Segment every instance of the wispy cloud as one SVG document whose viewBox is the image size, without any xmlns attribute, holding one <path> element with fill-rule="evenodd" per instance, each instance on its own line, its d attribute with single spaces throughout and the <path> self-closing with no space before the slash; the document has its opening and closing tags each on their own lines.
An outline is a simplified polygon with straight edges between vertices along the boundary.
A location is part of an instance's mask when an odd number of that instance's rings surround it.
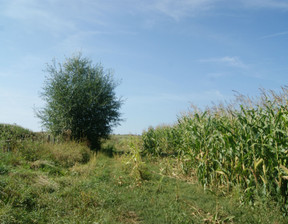
<svg viewBox="0 0 288 224">
<path fill-rule="evenodd" d="M 280 32 L 267 35 L 261 37 L 260 39 L 264 39 L 278 37 L 279 36 L 288 35 L 288 31 L 283 31 L 285 32 Z"/>
<path fill-rule="evenodd" d="M 214 79 L 228 76 L 229 74 L 230 73 L 226 73 L 220 72 L 222 73 L 218 72 L 214 72 L 212 73 L 208 73 L 207 76 L 209 78 Z"/>
<path fill-rule="evenodd" d="M 151 0 L 149 8 L 164 14 L 176 20 L 180 19 L 187 16 L 196 16 L 204 12 L 211 11 L 218 7 L 221 3 L 222 6 L 225 2 L 230 3 L 230 0 L 176 0 L 178 1 L 172 0 Z M 241 0 L 235 3 L 239 8 L 239 2 L 241 7 L 245 6 L 251 8 L 260 8 L 281 9 L 288 10 L 288 0 Z"/>
<path fill-rule="evenodd" d="M 108 15 L 123 14 L 134 14 L 143 13 L 149 17 L 154 13 L 160 13 L 176 20 L 179 20 L 184 17 L 201 15 L 202 12 L 212 11 L 218 7 L 231 2 L 230 0 L 149 0 L 145 1 L 139 0 L 124 0 L 120 1 L 110 0 L 103 1 L 91 0 L 83 0 L 79 1 L 75 0 L 63 0 L 59 1 L 51 0 L 40 1 L 36 0 L 8 0 L 0 3 L 0 13 L 23 22 L 31 22 L 34 24 L 40 24 L 45 28 L 55 29 L 58 28 L 58 31 L 68 29 L 78 29 L 76 20 L 101 25 L 107 25 L 107 20 L 110 16 Z M 288 0 L 239 0 L 235 5 L 235 7 L 243 6 L 257 8 L 265 8 L 288 9 Z"/>
<path fill-rule="evenodd" d="M 193 16 L 197 15 L 202 12 L 210 9 L 220 0 L 176 0 L 178 1 L 172 0 L 155 0 L 150 4 L 150 8 L 162 13 L 176 20 L 178 20 L 185 16 Z"/>
<path fill-rule="evenodd" d="M 144 104 L 149 104 L 149 105 L 153 104 L 166 103 L 182 103 L 186 104 L 190 102 L 204 102 L 208 104 L 213 101 L 224 100 L 226 97 L 218 90 L 213 89 L 211 90 L 207 90 L 205 91 L 186 94 L 168 93 L 161 93 L 153 95 L 144 95 L 134 96 L 129 98 L 128 101 L 131 102 L 135 103 L 140 102 Z"/>
<path fill-rule="evenodd" d="M 0 3 L 0 14 L 5 17 L 16 21 L 24 26 L 25 28 L 33 30 L 38 29 L 52 32 L 56 35 L 63 33 L 69 33 L 84 29 L 78 25 L 80 24 L 84 24 L 92 26 L 98 25 L 99 26 L 105 26 L 106 22 L 103 17 L 110 13 L 112 15 L 117 6 L 109 7 L 108 3 L 104 3 L 100 1 L 88 0 L 75 1 L 63 0 L 59 1 L 51 0 L 42 1 L 34 0 L 14 0 L 12 1 L 6 1 Z M 111 5 L 114 3 L 110 1 Z"/>
<path fill-rule="evenodd" d="M 229 56 L 225 56 L 225 57 L 216 58 L 202 59 L 198 60 L 199 62 L 206 63 L 214 63 L 221 64 L 232 67 L 245 68 L 249 67 L 241 61 L 238 57 L 234 56 L 233 57 Z"/>
<path fill-rule="evenodd" d="M 149 11 L 159 12 L 176 20 L 179 20 L 187 16 L 191 17 L 200 15 L 204 12 L 211 12 L 219 7 L 223 6 L 228 2 L 230 6 L 241 7 L 256 8 L 260 8 L 281 9 L 288 10 L 288 0 L 240 0 L 237 2 L 231 3 L 231 0 L 176 0 L 178 1 L 172 0 L 151 0 L 149 1 L 145 1 L 145 4 L 140 4 L 142 9 L 151 10 Z"/>
<path fill-rule="evenodd" d="M 288 10 L 288 1 L 286 0 L 242 0 L 242 1 L 245 5 L 249 7 L 262 8 L 266 8 L 281 9 Z"/>
<path fill-rule="evenodd" d="M 24 28 L 28 29 L 28 33 L 31 28 L 41 30 L 47 30 L 57 33 L 62 31 L 67 32 L 68 30 L 75 29 L 75 24 L 70 20 L 65 19 L 61 14 L 58 14 L 59 10 L 55 10 L 56 4 L 52 5 L 52 1 L 45 2 L 32 0 L 22 1 L 24 0 L 13 0 L 15 1 L 10 1 L 6 4 L 2 6 L 2 15 L 6 16 L 7 18 L 12 19 L 22 24 Z"/>
<path fill-rule="evenodd" d="M 102 1 L 92 0 L 63 0 L 59 1 L 51 0 L 40 1 L 36 0 L 15 0 L 9 1 L 0 2 L 0 16 L 13 20 L 22 25 L 23 29 L 30 33 L 37 31 L 44 31 L 57 37 L 65 35 L 65 36 L 74 35 L 80 36 L 89 35 L 105 35 L 109 34 L 126 35 L 134 34 L 136 33 L 129 30 L 116 27 L 117 21 L 115 17 L 133 12 L 137 14 L 141 9 L 140 5 L 141 0 L 124 0 L 120 2 L 113 0 Z"/>
</svg>

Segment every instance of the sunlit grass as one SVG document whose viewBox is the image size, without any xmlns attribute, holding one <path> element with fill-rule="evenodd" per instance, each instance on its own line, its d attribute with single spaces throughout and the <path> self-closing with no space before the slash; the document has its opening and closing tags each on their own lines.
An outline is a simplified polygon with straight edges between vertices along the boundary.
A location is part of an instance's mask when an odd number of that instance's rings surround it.
<svg viewBox="0 0 288 224">
<path fill-rule="evenodd" d="M 130 144 L 134 151 L 126 154 L 109 157 L 101 153 L 92 155 L 89 161 L 83 164 L 77 162 L 68 168 L 65 163 L 59 162 L 59 157 L 48 157 L 52 160 L 47 160 L 47 152 L 43 154 L 44 158 L 34 161 L 29 161 L 14 152 L 1 153 L 2 170 L 0 182 L 0 223 L 6 223 L 145 223 L 209 223 L 226 222 L 243 223 L 276 221 L 284 224 L 285 219 L 277 216 L 280 214 L 276 207 L 267 208 L 259 206 L 250 211 L 250 207 L 240 206 L 237 196 L 225 197 L 206 192 L 198 184 L 196 179 L 186 175 L 182 171 L 181 162 L 171 158 L 140 157 L 136 142 Z M 20 161 L 16 165 L 10 157 L 14 156 Z M 54 147 L 66 147 L 54 145 Z"/>
</svg>

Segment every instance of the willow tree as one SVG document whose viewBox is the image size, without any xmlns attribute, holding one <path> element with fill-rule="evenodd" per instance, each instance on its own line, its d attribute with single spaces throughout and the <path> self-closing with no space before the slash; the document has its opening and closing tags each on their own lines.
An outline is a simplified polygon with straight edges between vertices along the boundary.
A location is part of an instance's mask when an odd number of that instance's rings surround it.
<svg viewBox="0 0 288 224">
<path fill-rule="evenodd" d="M 80 53 L 79 55 L 68 58 L 62 63 L 58 63 L 54 60 L 52 64 L 48 64 L 46 70 L 47 74 L 41 96 L 46 103 L 42 109 L 38 110 L 36 114 L 41 120 L 43 126 L 55 135 L 60 135 L 69 132 L 71 137 L 76 140 L 87 139 L 92 149 L 98 149 L 102 138 L 107 138 L 114 126 L 118 125 L 121 120 L 119 110 L 122 104 L 122 100 L 116 96 L 115 89 L 118 85 L 114 80 L 110 70 L 105 70 L 101 64 L 94 65 L 90 59 L 82 57 Z"/>
</svg>

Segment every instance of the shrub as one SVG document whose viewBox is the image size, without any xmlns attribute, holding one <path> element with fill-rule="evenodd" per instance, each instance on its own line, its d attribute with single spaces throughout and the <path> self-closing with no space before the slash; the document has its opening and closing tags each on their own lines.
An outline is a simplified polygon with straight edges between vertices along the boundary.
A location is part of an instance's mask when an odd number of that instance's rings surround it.
<svg viewBox="0 0 288 224">
<path fill-rule="evenodd" d="M 101 138 L 107 138 L 113 127 L 121 121 L 119 110 L 122 104 L 121 99 L 117 99 L 115 91 L 117 84 L 114 80 L 110 72 L 105 72 L 103 67 L 100 64 L 96 65 L 92 65 L 91 61 L 79 55 L 68 59 L 62 64 L 54 62 L 52 65 L 48 65 L 47 70 L 48 75 L 41 95 L 46 104 L 45 108 L 38 111 L 37 115 L 42 121 L 43 126 L 52 132 L 55 136 L 69 133 L 70 137 L 75 140 L 80 140 L 87 139 L 92 149 L 99 149 Z"/>
</svg>

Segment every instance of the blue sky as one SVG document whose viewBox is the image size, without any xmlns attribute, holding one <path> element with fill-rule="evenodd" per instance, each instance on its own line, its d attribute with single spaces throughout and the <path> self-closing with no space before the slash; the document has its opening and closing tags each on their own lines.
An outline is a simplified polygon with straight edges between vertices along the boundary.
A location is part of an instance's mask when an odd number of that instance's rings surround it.
<svg viewBox="0 0 288 224">
<path fill-rule="evenodd" d="M 89 57 L 95 64 L 101 62 L 104 67 L 113 70 L 115 79 L 122 80 L 116 91 L 118 95 L 126 99 L 121 111 L 125 120 L 120 126 L 114 129 L 114 133 L 140 134 L 151 125 L 172 124 L 182 112 L 187 111 L 191 103 L 201 107 L 233 98 L 234 90 L 246 95 L 255 96 L 259 94 L 259 87 L 278 91 L 280 87 L 288 84 L 288 0 L 282 0 L 120 0 L 0 0 L 0 123 L 15 123 L 35 131 L 41 130 L 40 122 L 34 115 L 33 108 L 44 106 L 39 96 L 44 81 L 46 64 L 51 62 L 53 58 L 61 62 L 75 53 L 81 51 L 84 57 Z"/>
</svg>

